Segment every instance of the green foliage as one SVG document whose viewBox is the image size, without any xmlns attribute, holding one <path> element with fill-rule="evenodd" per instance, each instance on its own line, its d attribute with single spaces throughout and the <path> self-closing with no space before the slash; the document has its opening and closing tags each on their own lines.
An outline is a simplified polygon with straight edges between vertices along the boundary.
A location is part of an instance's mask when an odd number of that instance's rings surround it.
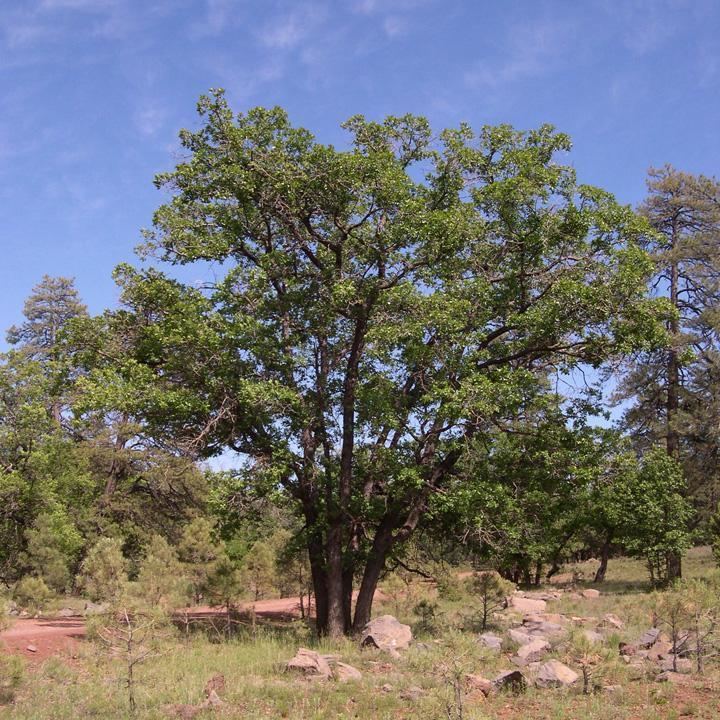
<svg viewBox="0 0 720 720">
<path fill-rule="evenodd" d="M 43 578 L 49 587 L 57 593 L 64 593 L 68 591 L 72 582 L 77 556 L 83 545 L 83 538 L 64 510 L 60 508 L 53 513 L 41 513 L 36 519 L 33 527 L 26 531 L 28 566 L 34 573 Z"/>
<path fill-rule="evenodd" d="M 53 597 L 53 593 L 41 578 L 30 576 L 25 576 L 17 583 L 13 589 L 13 597 L 20 607 L 24 608 L 29 614 L 33 615 L 39 613 Z"/>
<path fill-rule="evenodd" d="M 665 629 L 669 636 L 672 644 L 673 670 L 677 671 L 677 658 L 682 653 L 695 657 L 696 672 L 703 673 L 707 657 L 715 657 L 720 617 L 720 603 L 717 592 L 717 587 L 703 579 L 696 579 L 677 581 L 673 586 L 663 592 L 654 594 L 654 614 L 657 624 Z"/>
<path fill-rule="evenodd" d="M 215 562 L 222 553 L 220 548 L 216 543 L 213 537 L 213 524 L 208 518 L 197 517 L 185 527 L 180 541 L 177 550 L 179 560 L 183 563 L 184 571 L 189 579 L 191 592 L 196 601 L 199 601 L 205 591 L 210 575 L 213 571 Z"/>
<path fill-rule="evenodd" d="M 432 635 L 436 634 L 442 625 L 439 604 L 428 599 L 422 599 L 413 607 L 412 611 L 419 619 L 418 623 L 413 627 L 416 633 Z"/>
<path fill-rule="evenodd" d="M 667 165 L 650 169 L 647 183 L 648 196 L 639 208 L 655 231 L 646 238 L 647 248 L 655 261 L 654 292 L 664 296 L 670 310 L 667 321 L 669 343 L 631 358 L 616 399 L 633 399 L 624 415 L 624 427 L 631 432 L 636 449 L 642 453 L 660 443 L 664 444 L 669 454 L 681 462 L 687 482 L 686 487 L 702 527 L 715 509 L 718 486 L 718 436 L 716 430 L 720 416 L 717 388 L 719 379 L 718 306 L 720 299 L 720 256 L 717 239 L 720 228 L 720 182 L 714 178 L 686 173 Z"/>
<path fill-rule="evenodd" d="M 241 574 L 243 585 L 256 601 L 265 597 L 273 591 L 277 582 L 276 558 L 273 549 L 265 542 L 257 541 L 250 549 L 243 560 L 241 568 Z"/>
<path fill-rule="evenodd" d="M 448 567 L 437 574 L 436 579 L 438 596 L 444 600 L 456 602 L 466 597 L 467 586 L 457 575 L 454 568 Z"/>
<path fill-rule="evenodd" d="M 25 665 L 22 658 L 13 654 L 0 653 L 0 706 L 10 704 L 14 701 L 16 692 L 23 682 L 25 671 Z"/>
<path fill-rule="evenodd" d="M 720 511 L 717 511 L 712 517 L 710 522 L 709 531 L 713 554 L 718 564 L 720 565 Z"/>
<path fill-rule="evenodd" d="M 473 603 L 478 603 L 479 609 L 480 629 L 484 631 L 487 625 L 491 613 L 504 607 L 505 599 L 514 592 L 516 588 L 515 584 L 504 579 L 496 572 L 492 571 L 475 572 L 471 577 L 466 580 L 467 592 Z"/>
<path fill-rule="evenodd" d="M 571 634 L 565 649 L 566 661 L 580 669 L 583 683 L 582 688 L 583 694 L 588 695 L 602 690 L 602 678 L 616 655 L 609 648 L 600 646 L 588 638 L 582 630 L 577 630 Z"/>
<path fill-rule="evenodd" d="M 189 582 L 183 573 L 183 568 L 175 551 L 163 537 L 155 535 L 147 547 L 145 557 L 141 563 L 136 585 L 137 592 L 151 607 L 155 607 L 170 611 L 183 604 L 190 599 Z"/>
<path fill-rule="evenodd" d="M 7 334 L 7 340 L 10 344 L 19 346 L 26 356 L 33 359 L 47 361 L 57 358 L 60 335 L 67 324 L 75 318 L 87 315 L 86 306 L 81 302 L 73 280 L 65 277 L 51 277 L 45 274 L 41 281 L 33 289 L 23 308 L 24 322 L 20 325 L 11 327 Z"/>
<path fill-rule="evenodd" d="M 111 538 L 101 538 L 91 549 L 82 563 L 78 582 L 83 592 L 93 601 L 116 601 L 125 589 L 128 578 L 127 573 L 127 562 L 123 555 L 121 541 Z"/>
<path fill-rule="evenodd" d="M 472 438 L 479 439 L 490 421 L 514 416 L 536 386 L 538 364 L 568 372 L 583 362 L 598 366 L 608 357 L 663 341 L 657 302 L 646 298 L 645 281 L 653 268 L 639 245 L 649 226 L 604 191 L 577 183 L 573 169 L 554 158 L 571 147 L 568 137 L 547 126 L 523 133 L 506 126 L 432 131 L 426 119 L 409 115 L 372 122 L 356 115 L 345 124 L 351 143 L 347 151 L 318 143 L 306 129 L 294 127 L 279 107 L 235 115 L 219 90 L 199 101 L 202 127 L 180 134 L 188 156 L 172 171 L 158 176 L 155 183 L 172 191 L 171 200 L 156 211 L 145 249 L 172 264 L 214 261 L 227 273 L 201 291 L 155 270 L 116 269 L 124 307 L 91 323 L 83 337 L 87 374 L 79 385 L 88 408 L 111 408 L 141 422 L 145 433 L 214 456 L 229 447 L 245 456 L 249 477 L 259 494 L 276 494 L 280 487 L 302 515 L 315 578 L 329 573 L 331 589 L 364 574 L 363 598 L 370 598 L 380 572 L 362 573 L 367 557 L 380 564 L 422 523 L 431 499 L 463 492 L 455 472 Z M 331 632 L 338 633 L 347 587 L 330 602 Z M 360 625 L 370 605 L 360 601 Z"/>
<path fill-rule="evenodd" d="M 620 490 L 620 501 L 623 505 L 624 527 L 623 535 L 626 548 L 633 556 L 646 558 L 652 582 L 663 585 L 668 579 L 667 557 L 672 554 L 682 555 L 690 545 L 691 538 L 688 525 L 693 510 L 682 494 L 685 484 L 680 465 L 663 451 L 658 449 L 647 454 L 637 470 L 631 470 L 627 478 L 627 487 Z"/>
</svg>

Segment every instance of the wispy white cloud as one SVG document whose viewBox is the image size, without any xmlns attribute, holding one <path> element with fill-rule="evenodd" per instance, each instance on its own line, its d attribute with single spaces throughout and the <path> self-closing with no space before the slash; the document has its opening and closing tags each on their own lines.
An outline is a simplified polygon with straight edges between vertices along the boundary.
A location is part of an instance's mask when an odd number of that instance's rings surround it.
<svg viewBox="0 0 720 720">
<path fill-rule="evenodd" d="M 464 76 L 465 83 L 472 87 L 496 88 L 534 77 L 539 77 L 553 69 L 569 48 L 569 40 L 573 35 L 573 25 L 568 21 L 544 21 L 513 28 L 506 45 L 493 55 L 478 61 Z"/>
<path fill-rule="evenodd" d="M 315 31 L 325 18 L 324 6 L 318 4 L 307 3 L 309 4 L 299 5 L 292 11 L 279 13 L 266 22 L 262 29 L 256 34 L 260 43 L 267 48 L 283 50 L 290 50 L 296 47 L 307 37 Z"/>
<path fill-rule="evenodd" d="M 164 126 L 168 114 L 166 109 L 155 103 L 150 103 L 136 109 L 133 115 L 133 123 L 136 128 L 143 136 L 150 137 L 156 135 Z"/>
<path fill-rule="evenodd" d="M 42 10 L 54 11 L 59 10 L 71 10 L 87 12 L 104 12 L 108 9 L 118 5 L 118 0 L 41 0 L 39 7 Z"/>
<path fill-rule="evenodd" d="M 385 18 L 382 25 L 384 33 L 389 37 L 393 37 L 404 34 L 408 29 L 408 24 L 407 20 L 396 15 L 392 15 Z"/>
<path fill-rule="evenodd" d="M 357 0 L 353 4 L 352 8 L 355 13 L 368 15 L 376 13 L 394 13 L 412 11 L 424 5 L 430 4 L 436 0 Z"/>
<path fill-rule="evenodd" d="M 205 11 L 204 18 L 200 21 L 193 24 L 190 33 L 192 37 L 215 36 L 238 24 L 239 19 L 243 16 L 242 9 L 242 0 L 205 0 Z"/>
</svg>

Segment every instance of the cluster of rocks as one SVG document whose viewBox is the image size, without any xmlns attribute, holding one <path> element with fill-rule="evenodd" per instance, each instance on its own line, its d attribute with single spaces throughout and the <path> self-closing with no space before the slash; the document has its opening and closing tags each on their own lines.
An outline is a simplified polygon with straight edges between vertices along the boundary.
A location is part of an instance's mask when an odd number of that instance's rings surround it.
<svg viewBox="0 0 720 720">
<path fill-rule="evenodd" d="M 633 643 L 620 643 L 620 650 L 621 658 L 629 665 L 639 668 L 656 667 L 660 672 L 655 679 L 659 681 L 668 681 L 678 684 L 687 682 L 687 675 L 692 672 L 694 666 L 690 656 L 693 645 L 693 639 L 689 633 L 682 634 L 673 645 L 668 637 L 657 628 L 651 628 Z"/>
<path fill-rule="evenodd" d="M 514 623 L 505 633 L 483 632 L 477 639 L 483 646 L 497 653 L 507 652 L 510 662 L 517 668 L 504 671 L 492 679 L 469 673 L 465 679 L 467 692 L 485 696 L 498 691 L 523 692 L 531 683 L 540 688 L 565 688 L 575 685 L 580 679 L 580 674 L 557 659 L 547 657 L 554 648 L 560 648 L 571 632 L 581 633 L 591 645 L 603 646 L 608 635 L 624 628 L 624 622 L 616 615 L 608 613 L 601 616 L 576 616 L 547 612 L 547 601 L 560 596 L 560 592 L 543 593 L 518 593 L 508 598 L 504 618 Z M 675 647 L 677 655 L 673 654 L 673 644 L 656 628 L 651 628 L 634 643 L 620 643 L 620 654 L 627 663 L 638 666 L 653 662 L 660 673 L 656 679 L 682 683 L 684 674 L 693 670 L 684 648 L 692 645 L 689 637 Z M 323 655 L 302 647 L 287 664 L 287 670 L 301 675 L 308 680 L 333 680 L 345 682 L 363 679 L 361 672 L 332 655 Z M 391 615 L 374 618 L 365 628 L 359 641 L 362 647 L 374 647 L 395 658 L 413 641 L 410 627 L 399 622 Z M 414 700 L 425 692 L 421 688 L 409 688 L 403 693 Z M 584 590 L 579 596 L 591 600 L 600 596 L 597 590 Z M 380 689 L 389 692 L 394 688 L 388 684 Z M 607 686 L 605 690 L 615 690 L 616 686 Z"/>
<path fill-rule="evenodd" d="M 362 679 L 362 673 L 356 668 L 341 661 L 337 655 L 323 655 L 315 651 L 304 648 L 300 648 L 292 659 L 287 662 L 286 667 L 287 671 L 298 674 L 308 680 L 335 680 L 339 682 L 357 681 Z M 408 648 L 412 639 L 412 632 L 409 626 L 401 623 L 391 615 L 384 615 L 370 621 L 363 630 L 360 639 L 360 647 L 373 647 L 385 652 L 393 658 L 400 657 L 400 651 Z"/>
</svg>

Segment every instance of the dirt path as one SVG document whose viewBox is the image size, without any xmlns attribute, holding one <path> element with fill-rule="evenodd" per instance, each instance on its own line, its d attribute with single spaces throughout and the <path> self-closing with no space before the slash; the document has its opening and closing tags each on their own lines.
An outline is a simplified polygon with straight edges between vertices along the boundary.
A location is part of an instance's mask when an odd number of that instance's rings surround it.
<svg viewBox="0 0 720 720">
<path fill-rule="evenodd" d="M 86 633 L 85 621 L 83 617 L 51 618 L 16 619 L 10 628 L 0 633 L 0 650 L 20 654 L 33 663 L 40 662 L 53 655 L 62 654 L 73 656 L 77 651 L 78 645 Z M 275 620 L 285 620 L 299 617 L 300 611 L 299 597 L 282 599 L 262 600 L 255 603 L 255 611 L 259 617 Z M 190 616 L 197 618 L 210 617 L 223 614 L 221 609 L 205 606 L 190 608 Z"/>
</svg>

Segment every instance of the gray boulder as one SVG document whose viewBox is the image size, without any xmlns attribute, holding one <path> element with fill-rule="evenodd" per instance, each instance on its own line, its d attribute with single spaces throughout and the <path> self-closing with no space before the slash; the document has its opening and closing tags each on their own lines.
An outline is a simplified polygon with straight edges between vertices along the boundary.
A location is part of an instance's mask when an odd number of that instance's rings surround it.
<svg viewBox="0 0 720 720">
<path fill-rule="evenodd" d="M 497 650 L 498 651 L 502 650 L 502 638 L 495 634 L 490 632 L 487 632 L 480 635 L 478 639 L 483 646 L 493 650 Z"/>
<path fill-rule="evenodd" d="M 323 656 L 316 652 L 305 648 L 300 648 L 292 659 L 288 662 L 286 667 L 288 671 L 300 674 L 307 679 L 316 680 L 326 680 L 332 678 L 332 671 L 328 662 Z"/>
<path fill-rule="evenodd" d="M 499 690 L 508 690 L 517 694 L 524 692 L 527 687 L 527 682 L 522 672 L 518 670 L 510 670 L 502 673 L 493 679 L 492 683 L 495 688 Z"/>
<path fill-rule="evenodd" d="M 550 643 L 541 638 L 534 638 L 531 642 L 521 646 L 511 660 L 515 665 L 524 666 L 539 661 L 550 649 Z"/>
<path fill-rule="evenodd" d="M 537 686 L 543 688 L 567 687 L 575 683 L 580 676 L 570 668 L 556 660 L 552 659 L 540 666 L 536 682 Z"/>
<path fill-rule="evenodd" d="M 407 649 L 412 639 L 412 632 L 410 626 L 401 623 L 394 617 L 390 615 L 385 615 L 373 619 L 366 625 L 362 633 L 360 641 L 361 646 L 371 646 L 387 652 L 393 655 L 397 655 L 399 650 Z"/>
</svg>

